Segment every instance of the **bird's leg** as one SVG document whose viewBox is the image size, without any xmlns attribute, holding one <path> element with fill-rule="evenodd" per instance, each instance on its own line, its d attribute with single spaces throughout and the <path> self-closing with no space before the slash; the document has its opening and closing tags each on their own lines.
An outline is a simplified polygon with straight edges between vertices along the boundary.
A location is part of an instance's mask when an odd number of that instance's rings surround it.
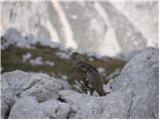
<svg viewBox="0 0 160 120">
<path fill-rule="evenodd" d="M 92 97 L 94 90 L 93 88 L 90 88 L 90 94 Z"/>
<path fill-rule="evenodd" d="M 85 85 L 82 80 L 78 80 L 76 81 L 80 84 L 80 88 L 87 94 L 87 90 Z"/>
<path fill-rule="evenodd" d="M 94 89 L 88 82 L 88 81 L 89 80 L 85 81 L 85 85 L 88 89 L 89 87 L 90 95 L 93 95 Z"/>
</svg>

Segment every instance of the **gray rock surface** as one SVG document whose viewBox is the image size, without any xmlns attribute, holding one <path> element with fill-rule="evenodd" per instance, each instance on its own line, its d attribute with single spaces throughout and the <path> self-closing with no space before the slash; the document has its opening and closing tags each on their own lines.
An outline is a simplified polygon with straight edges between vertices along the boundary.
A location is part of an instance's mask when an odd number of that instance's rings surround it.
<svg viewBox="0 0 160 120">
<path fill-rule="evenodd" d="M 61 102 L 55 99 L 51 99 L 47 101 L 40 104 L 41 107 L 43 112 L 46 113 L 44 114 L 50 118 L 55 119 L 55 118 L 58 119 L 62 119 L 69 118 L 73 110 L 72 109 L 70 105 L 66 103 Z"/>
<path fill-rule="evenodd" d="M 130 94 L 132 94 L 132 102 L 130 105 L 129 114 L 128 118 L 158 118 L 158 104 L 159 104 L 158 100 L 159 96 L 158 94 L 159 84 L 158 86 L 159 80 L 159 72 L 158 67 L 159 69 L 158 61 L 159 61 L 158 57 L 159 51 L 158 53 L 158 49 L 150 48 L 148 48 L 138 54 L 125 66 L 121 72 L 121 73 L 112 83 L 112 91 L 123 90 L 133 88 Z"/>
<path fill-rule="evenodd" d="M 2 75 L 1 84 L 2 87 L 1 88 L 2 103 L 1 110 L 1 114 L 2 118 L 6 118 L 8 116 L 10 109 L 19 96 L 22 92 L 23 90 L 24 92 L 23 87 L 27 82 L 30 77 L 31 76 L 27 73 L 17 70 L 16 71 L 5 73 Z"/>
<path fill-rule="evenodd" d="M 69 84 L 66 82 L 65 81 L 63 82 L 60 80 L 53 78 L 52 78 L 45 74 L 39 73 L 40 74 L 21 72 L 23 71 L 16 70 L 16 71 L 4 73 L 2 75 L 2 83 L 1 81 L 2 89 L 1 87 L 2 95 L 2 103 L 1 110 L 2 110 L 1 114 L 2 118 L 7 118 L 7 117 L 9 114 L 10 110 L 15 102 L 19 99 L 25 97 L 25 96 L 36 97 L 34 98 L 38 101 L 36 102 L 43 102 L 54 97 L 56 100 L 58 97 L 58 92 L 63 89 L 69 89 L 71 88 Z"/>
<path fill-rule="evenodd" d="M 45 115 L 42 111 L 40 107 L 38 102 L 33 98 L 27 96 L 27 97 L 22 98 L 17 101 L 13 106 L 9 116 L 9 119 L 24 119 L 22 118 L 29 119 L 29 118 L 36 119 L 46 119 L 49 117 L 45 116 Z"/>
<path fill-rule="evenodd" d="M 131 96 L 129 92 L 128 93 L 124 92 L 118 91 L 109 95 L 103 97 L 91 96 L 83 94 L 81 94 L 71 91 L 61 91 L 60 94 L 62 98 L 66 100 L 68 104 L 70 104 L 73 108 L 74 111 L 76 111 L 75 114 L 70 118 L 80 119 L 84 118 L 88 119 L 97 118 L 118 118 L 128 118 L 126 117 L 128 114 L 128 109 L 131 102 Z"/>
<path fill-rule="evenodd" d="M 137 118 L 158 118 L 158 105 L 159 95 L 158 97 L 159 82 L 158 78 L 159 74 L 158 67 L 159 69 L 158 60 L 158 49 L 152 48 L 147 48 L 138 54 L 129 61 L 118 76 L 112 80 L 110 80 L 108 85 L 107 85 L 110 89 L 111 93 L 106 96 L 101 97 L 99 96 L 91 96 L 86 94 L 82 94 L 72 90 L 67 86 L 62 81 L 41 73 L 40 74 L 34 73 L 27 73 L 20 71 L 15 71 L 7 73 L 2 74 L 2 119 L 5 115 L 9 115 L 4 118 L 91 118 Z"/>
<path fill-rule="evenodd" d="M 50 77 L 46 74 L 39 73 L 39 74 L 32 75 L 30 79 L 29 79 L 27 83 L 24 87 L 25 91 L 22 94 L 22 96 L 27 96 L 25 95 L 37 97 L 36 98 L 38 102 L 43 102 L 52 98 L 53 98 L 57 99 L 58 97 L 58 92 L 63 89 L 65 88 L 66 89 L 70 89 L 69 83 L 68 85 L 65 81 L 62 82 L 61 80 Z"/>
</svg>

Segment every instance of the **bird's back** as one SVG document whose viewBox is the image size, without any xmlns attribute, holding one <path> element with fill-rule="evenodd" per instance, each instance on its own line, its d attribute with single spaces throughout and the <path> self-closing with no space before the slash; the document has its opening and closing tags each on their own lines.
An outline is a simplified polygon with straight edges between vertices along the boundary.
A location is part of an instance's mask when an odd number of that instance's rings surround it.
<svg viewBox="0 0 160 120">
<path fill-rule="evenodd" d="M 81 62 L 78 63 L 73 66 L 73 71 L 74 71 L 80 75 L 82 76 L 80 77 L 86 77 L 88 73 L 89 74 L 97 74 L 98 76 L 98 72 L 96 68 L 87 63 Z"/>
<path fill-rule="evenodd" d="M 101 83 L 101 82 L 98 70 L 94 67 L 87 63 L 82 62 L 78 62 L 80 63 L 75 64 L 73 68 L 74 72 L 75 70 L 77 74 L 78 73 L 81 77 L 82 78 L 87 81 L 88 79 L 88 82 L 92 85 Z"/>
<path fill-rule="evenodd" d="M 93 71 L 98 73 L 97 69 L 89 64 L 88 63 L 80 62 L 74 65 L 74 67 L 80 72 L 93 72 Z"/>
</svg>

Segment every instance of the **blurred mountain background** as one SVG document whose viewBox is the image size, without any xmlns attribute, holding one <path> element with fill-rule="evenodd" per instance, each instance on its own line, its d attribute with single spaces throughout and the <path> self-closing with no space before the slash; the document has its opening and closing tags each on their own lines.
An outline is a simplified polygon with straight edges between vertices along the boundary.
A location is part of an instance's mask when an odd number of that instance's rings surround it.
<svg viewBox="0 0 160 120">
<path fill-rule="evenodd" d="M 2 11 L 1 12 L 2 21 L 1 24 L 1 34 L 3 34 L 7 29 L 11 27 L 15 28 L 22 33 L 23 36 L 34 36 L 36 40 L 41 42 L 47 45 L 53 45 L 52 41 L 62 44 L 66 48 L 72 48 L 84 53 L 89 52 L 101 55 L 116 56 L 117 54 L 129 52 L 147 47 L 147 46 L 158 47 L 158 0 L 148 1 L 140 1 L 128 0 L 123 2 L 121 1 L 114 1 L 110 0 L 104 1 L 59 1 L 55 0 L 53 1 L 30 1 L 20 2 L 16 1 L 12 2 L 8 1 L 4 2 L 1 2 Z"/>
</svg>

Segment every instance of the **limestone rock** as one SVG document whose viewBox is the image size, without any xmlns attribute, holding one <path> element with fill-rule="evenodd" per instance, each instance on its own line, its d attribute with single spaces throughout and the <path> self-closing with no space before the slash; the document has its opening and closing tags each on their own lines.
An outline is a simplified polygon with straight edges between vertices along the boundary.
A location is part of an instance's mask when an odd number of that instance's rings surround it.
<svg viewBox="0 0 160 120">
<path fill-rule="evenodd" d="M 39 105 L 37 104 L 39 104 L 36 100 L 32 98 L 27 96 L 27 97 L 22 98 L 17 101 L 13 106 L 9 116 L 9 119 L 24 119 L 22 118 L 29 119 L 46 119 L 49 117 L 45 116 L 45 115 L 42 111 Z"/>
</svg>

